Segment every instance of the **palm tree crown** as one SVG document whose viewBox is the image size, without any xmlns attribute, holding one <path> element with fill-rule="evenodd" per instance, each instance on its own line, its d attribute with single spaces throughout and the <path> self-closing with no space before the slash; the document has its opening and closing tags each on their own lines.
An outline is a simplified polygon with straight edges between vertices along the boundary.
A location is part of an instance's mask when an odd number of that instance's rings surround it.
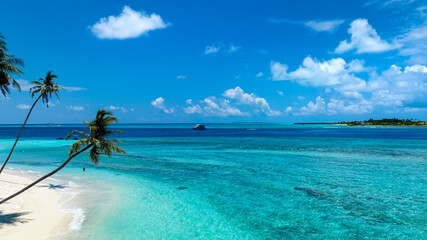
<svg viewBox="0 0 427 240">
<path fill-rule="evenodd" d="M 66 139 L 68 139 L 74 134 L 80 135 L 84 138 L 74 143 L 70 149 L 69 155 L 71 156 L 72 154 L 77 152 L 83 147 L 87 146 L 91 146 L 89 153 L 90 161 L 97 165 L 100 154 L 105 154 L 111 156 L 113 152 L 116 152 L 126 154 L 126 152 L 114 144 L 121 141 L 105 137 L 115 132 L 122 133 L 122 131 L 118 130 L 112 130 L 108 129 L 108 126 L 113 123 L 117 122 L 117 118 L 110 112 L 103 109 L 99 109 L 97 113 L 96 117 L 93 121 L 89 122 L 85 121 L 84 122 L 89 128 L 89 134 L 81 131 L 76 130 L 71 132 L 67 135 Z"/>
<path fill-rule="evenodd" d="M 13 55 L 6 53 L 7 50 L 6 43 L 4 40 L 5 39 L 0 33 L 0 89 L 1 93 L 5 96 L 10 93 L 10 85 L 20 90 L 20 86 L 18 82 L 10 74 L 17 74 L 19 77 L 23 72 L 16 66 L 24 66 L 23 59 L 17 58 Z"/>
<path fill-rule="evenodd" d="M 51 98 L 53 93 L 54 94 L 55 94 L 59 100 L 59 96 L 57 92 L 59 89 L 63 89 L 63 87 L 56 84 L 56 83 L 53 79 L 58 77 L 56 75 L 52 74 L 52 71 L 50 71 L 46 74 L 46 78 L 42 78 L 41 77 L 39 81 L 33 81 L 32 83 L 34 86 L 30 88 L 30 92 L 32 92 L 32 97 L 33 97 L 38 93 L 40 93 L 42 98 L 43 103 L 46 103 L 48 107 L 49 105 L 49 98 Z"/>
</svg>

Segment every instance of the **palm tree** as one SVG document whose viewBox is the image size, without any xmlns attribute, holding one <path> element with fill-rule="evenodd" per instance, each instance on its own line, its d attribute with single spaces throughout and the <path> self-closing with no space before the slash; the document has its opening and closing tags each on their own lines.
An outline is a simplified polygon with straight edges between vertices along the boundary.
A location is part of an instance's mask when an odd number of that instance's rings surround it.
<svg viewBox="0 0 427 240">
<path fill-rule="evenodd" d="M 81 153 L 89 149 L 89 157 L 92 163 L 97 164 L 99 160 L 100 155 L 104 154 L 110 156 L 115 152 L 125 154 L 127 153 L 115 144 L 120 142 L 117 139 L 105 138 L 113 132 L 123 133 L 119 130 L 112 130 L 108 129 L 108 126 L 113 123 L 117 122 L 117 119 L 111 112 L 101 109 L 97 113 L 96 118 L 90 122 L 83 121 L 89 128 L 89 133 L 82 132 L 76 130 L 69 133 L 65 139 L 69 139 L 72 135 L 77 134 L 81 135 L 84 138 L 76 142 L 71 146 L 68 159 L 56 169 L 45 175 L 16 193 L 0 201 L 1 204 L 17 196 L 32 187 L 38 183 L 54 174 L 63 168 L 75 157 Z"/>
<path fill-rule="evenodd" d="M 49 98 L 51 98 L 53 93 L 59 98 L 57 91 L 61 88 L 62 89 L 64 88 L 58 85 L 52 80 L 58 77 L 52 73 L 52 71 L 50 71 L 46 74 L 46 78 L 42 78 L 38 81 L 33 81 L 34 86 L 30 88 L 30 93 L 32 90 L 32 97 L 39 93 L 40 94 L 30 109 L 25 120 L 23 124 L 16 140 L 7 158 L 2 166 L 0 170 L 0 174 L 1 174 L 5 166 L 11 157 L 13 152 L 26 124 L 33 109 L 38 101 L 42 99 L 43 103 L 46 103 L 47 107 L 49 107 Z"/>
<path fill-rule="evenodd" d="M 13 55 L 6 53 L 7 49 L 5 39 L 6 38 L 0 34 L 0 90 L 4 97 L 6 97 L 6 94 L 10 94 L 10 85 L 20 90 L 20 86 L 18 82 L 10 74 L 17 74 L 19 77 L 23 72 L 16 66 L 24 66 L 23 59 L 17 58 Z"/>
</svg>

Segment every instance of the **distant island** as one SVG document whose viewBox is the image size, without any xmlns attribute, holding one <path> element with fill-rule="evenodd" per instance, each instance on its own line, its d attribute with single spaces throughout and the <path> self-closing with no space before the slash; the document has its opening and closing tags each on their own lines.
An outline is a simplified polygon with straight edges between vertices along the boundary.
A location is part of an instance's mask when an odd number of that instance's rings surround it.
<svg viewBox="0 0 427 240">
<path fill-rule="evenodd" d="M 396 119 L 398 118 L 387 119 L 387 118 L 379 120 L 375 120 L 371 118 L 371 119 L 367 120 L 357 121 L 353 121 L 345 122 L 347 121 L 337 122 L 331 123 L 319 122 L 293 123 L 299 125 L 321 124 L 335 124 L 351 126 L 427 126 L 427 121 L 423 121 L 415 119 Z"/>
<path fill-rule="evenodd" d="M 371 118 L 371 119 L 363 121 L 340 122 L 336 124 L 344 124 L 350 126 L 364 126 L 368 125 L 379 126 L 427 126 L 427 121 L 424 121 L 412 119 L 396 119 L 398 118 L 387 119 L 387 118 L 379 120 L 375 120 Z"/>
</svg>

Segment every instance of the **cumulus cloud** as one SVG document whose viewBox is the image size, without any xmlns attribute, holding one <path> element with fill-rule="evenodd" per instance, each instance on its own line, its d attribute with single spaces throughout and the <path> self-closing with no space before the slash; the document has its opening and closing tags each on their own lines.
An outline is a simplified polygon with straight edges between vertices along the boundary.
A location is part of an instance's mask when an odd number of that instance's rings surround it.
<svg viewBox="0 0 427 240">
<path fill-rule="evenodd" d="M 229 116 L 249 116 L 249 114 L 241 111 L 237 108 L 231 105 L 229 100 L 225 99 L 218 99 L 212 96 L 204 99 L 201 103 L 204 106 L 202 107 L 198 104 L 193 104 L 192 99 L 188 99 L 186 102 L 189 106 L 184 108 L 185 113 L 190 114 L 202 114 L 205 116 L 220 116 L 224 117 Z"/>
<path fill-rule="evenodd" d="M 124 6 L 122 13 L 118 16 L 110 16 L 107 18 L 101 18 L 97 23 L 90 27 L 89 27 L 94 35 L 98 38 L 103 39 L 122 39 L 135 38 L 148 33 L 148 32 L 153 30 L 165 28 L 168 26 L 159 15 L 153 13 L 149 15 L 144 12 L 139 12 L 134 10 L 127 6 Z"/>
<path fill-rule="evenodd" d="M 263 76 L 265 74 L 263 72 L 259 72 L 256 74 L 256 78 L 257 76 L 258 78 Z"/>
<path fill-rule="evenodd" d="M 208 115 L 217 116 L 247 116 L 250 114 L 242 112 L 237 108 L 231 105 L 229 100 L 225 99 L 218 99 L 214 97 L 208 97 L 203 100 L 203 101 L 205 105 L 203 109 L 204 114 Z"/>
<path fill-rule="evenodd" d="M 262 98 L 257 96 L 253 93 L 249 94 L 244 92 L 239 86 L 238 86 L 233 89 L 229 89 L 224 92 L 223 95 L 225 97 L 236 100 L 240 104 L 256 107 L 255 112 L 259 114 L 264 114 L 268 116 L 276 116 L 280 115 L 280 111 L 275 111 L 271 109 L 269 104 L 265 98 Z"/>
<path fill-rule="evenodd" d="M 188 78 L 184 75 L 179 75 L 175 78 L 180 79 L 185 79 Z"/>
<path fill-rule="evenodd" d="M 403 107 L 407 107 L 416 104 L 421 105 L 427 103 L 427 67 L 423 65 L 418 64 L 401 67 L 393 65 L 388 69 L 378 74 L 373 68 L 365 67 L 363 61 L 354 60 L 347 64 L 343 59 L 337 58 L 325 61 L 319 61 L 308 56 L 299 68 L 294 71 L 288 72 L 288 67 L 284 64 L 273 62 L 270 65 L 273 80 L 291 80 L 303 86 L 320 87 L 324 87 L 326 92 L 335 96 L 327 104 L 325 100 L 319 97 L 315 103 L 310 102 L 299 110 L 301 115 L 315 114 L 323 112 L 327 114 L 335 114 L 339 113 L 352 114 L 373 112 L 375 108 L 382 107 L 397 108 L 403 110 Z M 362 72 L 367 72 L 365 80 L 355 75 Z M 302 96 L 297 98 L 303 100 Z M 335 93 L 339 93 L 338 97 Z M 326 103 L 326 108 L 323 107 Z"/>
<path fill-rule="evenodd" d="M 368 82 L 368 91 L 372 92 L 372 98 L 378 105 L 387 106 L 402 106 L 417 101 L 427 101 L 427 67 L 422 65 L 417 65 L 407 66 L 403 69 L 393 64 L 391 67 L 379 75 L 373 74 Z"/>
<path fill-rule="evenodd" d="M 304 23 L 305 25 L 315 31 L 320 32 L 328 32 L 333 33 L 343 22 L 344 24 L 344 20 L 334 20 L 322 21 L 316 20 L 312 20 Z"/>
<path fill-rule="evenodd" d="M 351 34 L 351 40 L 342 40 L 336 49 L 335 48 L 335 53 L 343 53 L 355 49 L 357 54 L 366 53 L 376 53 L 388 51 L 398 48 L 400 46 L 397 44 L 393 44 L 381 39 L 374 28 L 369 24 L 367 19 L 358 19 L 351 22 L 349 30 L 348 28 L 348 33 Z"/>
<path fill-rule="evenodd" d="M 70 105 L 66 108 L 73 111 L 83 111 L 84 109 L 84 107 L 82 106 L 74 106 Z"/>
<path fill-rule="evenodd" d="M 203 111 L 201 107 L 199 106 L 201 105 L 191 105 L 193 106 L 189 106 L 184 108 L 184 112 L 188 114 L 194 114 L 196 113 L 201 114 Z"/>
<path fill-rule="evenodd" d="M 257 115 L 274 116 L 278 116 L 283 114 L 279 111 L 272 110 L 269 104 L 266 99 L 260 97 L 253 93 L 245 93 L 239 86 L 227 90 L 222 94 L 224 98 L 217 98 L 213 96 L 208 97 L 196 104 L 190 99 L 186 100 L 187 107 L 184 108 L 184 112 L 188 114 L 202 114 L 206 116 L 248 116 L 252 115 L 248 112 L 241 111 L 240 109 L 232 105 L 239 105 L 246 109 L 245 110 L 253 112 Z"/>
<path fill-rule="evenodd" d="M 282 96 L 284 95 L 283 91 L 276 90 L 277 93 Z"/>
<path fill-rule="evenodd" d="M 330 101 L 327 105 L 327 110 L 328 114 L 337 114 L 341 113 L 346 114 L 359 114 L 368 113 L 372 112 L 372 111 L 374 107 L 374 102 L 363 99 L 360 101 L 339 100 L 337 99 L 330 99 Z"/>
<path fill-rule="evenodd" d="M 314 104 L 311 100 L 307 105 L 295 110 L 295 115 L 313 115 L 324 114 L 328 115 L 341 114 L 359 114 L 368 113 L 372 112 L 375 106 L 374 102 L 365 99 L 359 100 L 337 99 L 333 99 L 335 98 L 330 99 L 328 103 L 322 97 L 318 96 Z"/>
<path fill-rule="evenodd" d="M 18 109 L 28 109 L 31 107 L 29 105 L 25 104 L 20 104 L 16 106 Z"/>
<path fill-rule="evenodd" d="M 324 99 L 319 96 L 316 99 L 316 103 L 314 103 L 311 101 L 306 105 L 308 106 L 301 107 L 300 112 L 301 115 L 307 115 L 319 113 L 324 113 L 325 111 L 325 103 Z"/>
<path fill-rule="evenodd" d="M 174 112 L 174 108 L 166 108 L 164 104 L 164 98 L 160 97 L 158 97 L 158 98 L 152 101 L 151 100 L 151 104 L 152 106 L 161 110 L 165 113 L 170 114 Z"/>
<path fill-rule="evenodd" d="M 286 64 L 282 64 L 278 62 L 271 61 L 270 66 L 270 70 L 272 75 L 272 79 L 276 81 L 283 80 L 289 80 L 288 77 L 288 72 L 287 74 L 288 67 Z"/>
<path fill-rule="evenodd" d="M 117 106 L 111 105 L 106 107 L 107 110 L 116 111 L 127 112 L 127 109 L 121 106 Z"/>
<path fill-rule="evenodd" d="M 334 58 L 329 60 L 321 61 L 314 59 L 310 57 L 306 57 L 300 67 L 294 71 L 288 72 L 288 68 L 286 64 L 282 64 L 278 62 L 271 62 L 270 67 L 273 80 L 292 80 L 303 86 L 322 87 L 332 87 L 337 91 L 349 97 L 359 97 L 358 91 L 365 89 L 366 85 L 365 81 L 355 75 L 355 73 L 365 71 L 362 61 L 354 60 L 347 64 L 343 58 Z"/>
</svg>

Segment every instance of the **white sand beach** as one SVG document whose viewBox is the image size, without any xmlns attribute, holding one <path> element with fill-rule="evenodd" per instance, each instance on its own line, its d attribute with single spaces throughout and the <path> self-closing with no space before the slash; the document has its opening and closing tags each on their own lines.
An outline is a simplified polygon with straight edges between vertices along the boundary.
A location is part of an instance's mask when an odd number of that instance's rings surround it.
<svg viewBox="0 0 427 240">
<path fill-rule="evenodd" d="M 73 214 L 64 212 L 60 210 L 58 202 L 60 195 L 59 191 L 50 187 L 52 180 L 47 179 L 40 183 L 19 196 L 1 205 L 0 206 L 0 239 L 5 240 L 28 239 L 37 240 L 45 239 L 63 234 L 69 230 L 69 225 L 73 218 Z M 34 176 L 24 175 L 20 173 L 8 171 L 5 170 L 0 176 L 0 198 L 6 197 L 14 193 L 33 181 Z"/>
</svg>

